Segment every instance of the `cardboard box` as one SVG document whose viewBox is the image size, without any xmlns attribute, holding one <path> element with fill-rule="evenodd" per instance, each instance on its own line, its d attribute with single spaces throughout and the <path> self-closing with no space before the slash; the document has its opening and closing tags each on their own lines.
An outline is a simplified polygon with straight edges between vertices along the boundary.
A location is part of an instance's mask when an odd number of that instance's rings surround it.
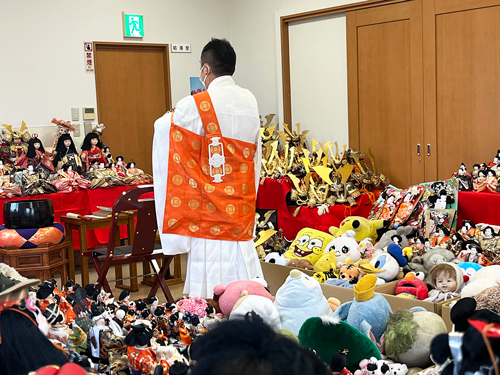
<svg viewBox="0 0 500 375">
<path fill-rule="evenodd" d="M 448 332 L 451 332 L 453 328 L 453 324 L 451 320 L 451 311 L 452 307 L 450 305 L 452 301 L 453 300 L 448 300 L 442 305 L 441 316 L 446 325 Z"/>
<path fill-rule="evenodd" d="M 310 276 L 314 275 L 314 270 L 308 270 L 292 267 L 279 265 L 272 263 L 265 262 L 261 262 L 264 278 L 268 284 L 268 288 L 271 294 L 271 295 L 275 296 L 278 289 L 282 286 L 286 279 L 290 274 L 290 270 L 297 269 L 306 274 Z"/>
<path fill-rule="evenodd" d="M 389 303 L 394 313 L 400 309 L 409 309 L 416 306 L 420 306 L 429 311 L 441 315 L 443 305 L 451 301 L 452 300 L 443 301 L 438 303 L 426 302 L 414 299 L 411 299 L 395 296 L 395 290 L 397 286 L 397 282 L 392 282 L 380 286 L 375 290 L 379 293 L 382 293 Z"/>
</svg>

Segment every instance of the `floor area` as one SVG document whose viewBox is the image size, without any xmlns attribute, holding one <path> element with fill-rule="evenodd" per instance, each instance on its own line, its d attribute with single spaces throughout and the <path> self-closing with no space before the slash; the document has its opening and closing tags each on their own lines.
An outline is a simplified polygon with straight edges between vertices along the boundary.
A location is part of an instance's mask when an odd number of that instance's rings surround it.
<svg viewBox="0 0 500 375">
<path fill-rule="evenodd" d="M 149 285 L 142 284 L 141 282 L 143 278 L 139 276 L 138 281 L 138 285 L 139 291 L 131 293 L 131 300 L 137 300 L 141 298 L 146 298 L 151 288 Z M 182 298 L 183 294 L 184 282 L 177 284 L 168 286 L 172 295 L 175 300 Z M 185 280 L 187 263 L 187 254 L 181 254 L 181 274 L 182 280 Z M 90 272 L 90 283 L 95 283 L 97 280 L 97 274 L 91 262 L 89 266 Z M 113 295 L 117 301 L 122 290 L 115 287 L 115 282 L 110 283 Z M 75 282 L 81 285 L 81 267 L 77 266 L 76 269 L 76 278 Z M 166 302 L 166 298 L 160 287 L 156 295 L 162 303 Z M 125 278 L 130 276 L 129 270 L 129 266 L 123 266 L 123 277 Z M 115 271 L 113 267 L 109 272 L 107 279 L 111 280 L 115 279 Z M 55 278 L 58 282 L 58 286 L 63 285 L 66 280 L 61 281 L 60 276 Z M 142 265 L 138 264 L 137 266 L 138 274 L 142 275 Z M 170 267 L 170 273 L 173 274 L 173 261 Z M 130 280 L 124 280 L 124 284 L 129 284 Z"/>
</svg>

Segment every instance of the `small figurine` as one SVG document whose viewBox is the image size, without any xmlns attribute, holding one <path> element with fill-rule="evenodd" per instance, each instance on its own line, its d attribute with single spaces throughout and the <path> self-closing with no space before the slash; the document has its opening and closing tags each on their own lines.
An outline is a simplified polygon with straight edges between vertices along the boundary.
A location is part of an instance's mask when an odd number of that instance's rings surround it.
<svg viewBox="0 0 500 375">
<path fill-rule="evenodd" d="M 98 160 L 99 163 L 107 164 L 107 160 L 102 150 L 103 145 L 102 144 L 97 133 L 90 132 L 86 135 L 82 145 L 82 152 L 80 156 L 84 166 L 84 170 L 87 171 L 94 160 Z"/>
<path fill-rule="evenodd" d="M 458 258 L 462 259 L 465 262 L 471 262 L 476 263 L 482 266 L 486 266 L 491 265 L 491 261 L 484 256 L 482 248 L 476 244 L 466 244 L 466 249 L 460 252 Z"/>
<path fill-rule="evenodd" d="M 459 168 L 457 172 L 454 173 L 452 177 L 456 177 L 459 183 L 459 191 L 470 191 L 473 189 L 473 185 L 472 178 L 466 167 L 464 163 L 462 163 Z"/>
<path fill-rule="evenodd" d="M 127 164 L 127 175 L 133 178 L 131 183 L 129 184 L 144 184 L 151 183 L 152 181 L 152 177 L 144 172 L 144 171 L 140 169 L 135 167 L 135 162 L 132 161 Z"/>
<path fill-rule="evenodd" d="M 29 163 L 26 170 L 21 174 L 21 190 L 24 195 L 33 195 L 54 193 L 58 192 L 54 185 L 49 182 L 44 176 L 40 174 L 35 172 L 33 165 Z"/>
<path fill-rule="evenodd" d="M 92 184 L 91 189 L 99 188 L 103 188 L 121 185 L 126 185 L 115 173 L 115 172 L 110 169 L 105 167 L 105 162 L 101 161 L 100 160 L 98 169 L 94 171 L 94 179 L 92 180 Z"/>
<path fill-rule="evenodd" d="M 55 149 L 58 142 L 59 138 L 63 135 L 69 134 L 71 131 L 76 131 L 75 127 L 68 122 L 63 120 L 58 120 L 54 117 L 51 122 L 52 123 L 56 125 L 56 134 L 53 145 L 53 149 Z"/>
<path fill-rule="evenodd" d="M 487 189 L 486 180 L 487 175 L 485 170 L 479 170 L 477 174 L 477 178 L 474 180 L 473 185 L 473 190 L 477 192 L 481 192 L 486 190 Z"/>
<path fill-rule="evenodd" d="M 497 192 L 497 179 L 496 172 L 492 169 L 488 169 L 486 170 L 487 176 L 485 181 L 486 187 L 490 192 L 495 193 Z"/>
<path fill-rule="evenodd" d="M 437 235 L 436 235 L 431 239 L 431 243 L 432 247 L 446 247 L 446 243 L 448 242 L 450 238 L 449 237 L 450 233 L 449 229 L 442 225 L 437 226 Z"/>
</svg>

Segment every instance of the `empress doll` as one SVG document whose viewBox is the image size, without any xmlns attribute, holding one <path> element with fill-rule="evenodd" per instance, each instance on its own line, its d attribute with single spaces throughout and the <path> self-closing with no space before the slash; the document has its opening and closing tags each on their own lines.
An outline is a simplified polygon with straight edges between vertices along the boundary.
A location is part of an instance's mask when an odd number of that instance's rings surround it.
<svg viewBox="0 0 500 375">
<path fill-rule="evenodd" d="M 70 134 L 62 134 L 58 139 L 55 149 L 56 154 L 53 161 L 53 165 L 55 168 L 55 170 L 61 170 L 64 165 L 72 165 L 72 170 L 78 173 L 82 173 L 82 162 L 79 156 L 72 138 Z"/>
<path fill-rule="evenodd" d="M 72 165 L 64 164 L 62 169 L 58 173 L 59 179 L 53 182 L 54 185 L 60 193 L 68 193 L 82 189 L 86 189 L 91 188 L 92 182 L 88 180 L 81 177 L 77 172 L 73 171 Z"/>
<path fill-rule="evenodd" d="M 102 150 L 102 144 L 97 133 L 90 132 L 86 135 L 82 145 L 82 152 L 80 156 L 84 166 L 84 170 L 87 171 L 92 162 L 96 160 L 100 163 L 103 162 L 106 166 L 107 160 Z"/>
<path fill-rule="evenodd" d="M 497 192 L 497 180 L 496 173 L 495 171 L 491 169 L 487 169 L 486 174 L 487 172 L 487 176 L 485 181 L 486 187 L 490 192 L 495 193 Z"/>
<path fill-rule="evenodd" d="M 152 177 L 145 173 L 144 172 L 144 171 L 140 169 L 135 167 L 135 162 L 131 162 L 127 164 L 127 175 L 133 178 L 134 182 L 131 183 L 134 184 L 138 184 L 151 183 L 152 181 Z"/>
<path fill-rule="evenodd" d="M 22 185 L 21 188 L 23 195 L 33 195 L 53 193 L 57 192 L 57 189 L 46 179 L 40 174 L 35 172 L 32 164 L 28 164 L 27 168 L 21 176 Z"/>
<path fill-rule="evenodd" d="M 487 175 L 485 170 L 479 170 L 477 174 L 477 178 L 474 181 L 473 186 L 473 190 L 477 192 L 481 192 L 487 189 L 487 184 L 486 179 Z"/>
<path fill-rule="evenodd" d="M 119 179 L 115 172 L 110 169 L 105 167 L 105 162 L 100 162 L 98 169 L 94 171 L 94 178 L 92 181 L 92 189 L 97 188 L 103 188 L 115 186 L 120 185 L 126 185 L 121 179 Z"/>
<path fill-rule="evenodd" d="M 449 229 L 443 226 L 438 226 L 438 230 L 436 235 L 431 239 L 431 243 L 432 247 L 446 247 L 446 244 L 450 238 L 449 237 L 450 233 Z"/>
</svg>

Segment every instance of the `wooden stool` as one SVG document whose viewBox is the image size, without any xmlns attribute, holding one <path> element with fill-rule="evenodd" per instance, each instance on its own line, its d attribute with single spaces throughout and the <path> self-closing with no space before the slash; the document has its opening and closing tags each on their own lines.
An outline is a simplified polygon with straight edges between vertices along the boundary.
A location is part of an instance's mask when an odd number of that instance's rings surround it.
<svg viewBox="0 0 500 375">
<path fill-rule="evenodd" d="M 60 272 L 62 284 L 65 283 L 68 277 L 68 265 L 67 252 L 70 241 L 66 240 L 60 244 L 54 245 L 45 244 L 33 249 L 21 249 L 12 247 L 0 249 L 0 261 L 16 269 L 22 276 L 39 278 L 42 282 L 51 278 L 54 273 Z"/>
</svg>

